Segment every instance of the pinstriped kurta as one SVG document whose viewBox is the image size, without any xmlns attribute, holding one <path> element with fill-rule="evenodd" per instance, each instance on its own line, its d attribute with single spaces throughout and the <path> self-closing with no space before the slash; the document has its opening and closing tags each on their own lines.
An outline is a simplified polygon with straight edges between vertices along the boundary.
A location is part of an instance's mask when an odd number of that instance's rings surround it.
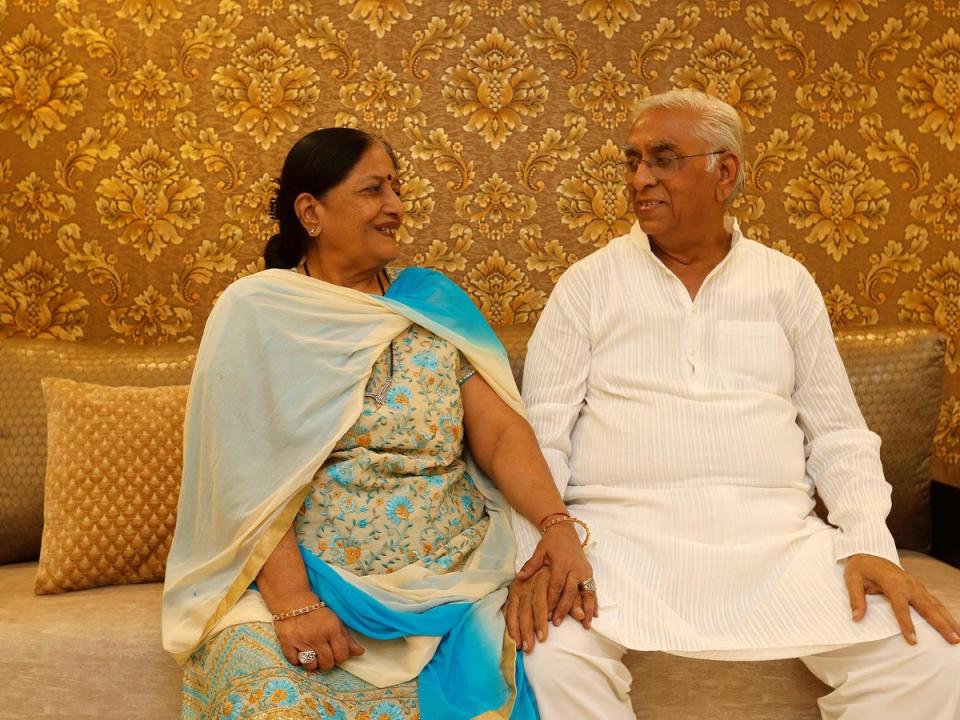
<svg viewBox="0 0 960 720">
<path fill-rule="evenodd" d="M 530 341 L 523 387 L 530 418 L 555 479 L 572 512 L 588 522 L 597 541 L 588 554 L 595 570 L 602 610 L 595 627 L 606 636 L 632 649 L 697 653 L 720 658 L 757 659 L 805 655 L 833 646 L 877 639 L 898 633 L 886 600 L 873 597 L 865 621 L 853 624 L 839 560 L 858 552 L 897 560 L 894 542 L 884 523 L 891 499 L 879 459 L 879 438 L 865 427 L 836 347 L 822 296 L 806 269 L 790 258 L 743 237 L 734 224 L 732 249 L 706 279 L 693 301 L 680 280 L 653 255 L 647 238 L 636 223 L 630 232 L 570 268 L 559 281 Z M 538 536 L 530 524 L 514 518 L 520 542 L 518 563 L 529 557 Z M 829 508 L 831 527 L 812 514 L 814 483 Z"/>
</svg>

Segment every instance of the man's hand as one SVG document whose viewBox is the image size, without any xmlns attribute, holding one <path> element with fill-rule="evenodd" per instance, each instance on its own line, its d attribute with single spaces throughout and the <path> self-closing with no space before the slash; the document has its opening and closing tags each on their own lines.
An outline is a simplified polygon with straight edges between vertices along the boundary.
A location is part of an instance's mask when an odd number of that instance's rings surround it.
<svg viewBox="0 0 960 720">
<path fill-rule="evenodd" d="M 584 625 L 589 630 L 591 620 L 598 615 L 596 592 L 583 589 L 580 584 L 593 577 L 592 568 L 585 555 L 575 528 L 571 522 L 553 525 L 542 536 L 533 554 L 516 575 L 519 580 L 528 580 L 544 566 L 549 567 L 550 577 L 546 600 L 547 610 L 556 626 L 569 614 Z"/>
<path fill-rule="evenodd" d="M 912 645 L 917 643 L 915 630 L 910 613 L 911 606 L 951 644 L 960 644 L 960 624 L 951 614 L 920 582 L 888 560 L 872 555 L 858 554 L 847 558 L 844 574 L 854 621 L 861 621 L 867 612 L 866 594 L 884 594 L 890 602 L 904 638 Z"/>
<path fill-rule="evenodd" d="M 547 599 L 550 577 L 549 567 L 542 567 L 526 579 L 517 578 L 510 586 L 507 599 L 503 607 L 507 630 L 517 646 L 529 654 L 535 645 L 534 632 L 541 642 L 546 640 L 549 624 L 549 610 Z"/>
</svg>

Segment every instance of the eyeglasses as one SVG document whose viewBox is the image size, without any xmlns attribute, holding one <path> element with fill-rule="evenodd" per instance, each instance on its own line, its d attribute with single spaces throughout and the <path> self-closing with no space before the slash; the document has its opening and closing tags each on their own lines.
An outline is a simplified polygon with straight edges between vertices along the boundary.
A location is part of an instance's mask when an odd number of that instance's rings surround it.
<svg viewBox="0 0 960 720">
<path fill-rule="evenodd" d="M 631 151 L 627 152 L 624 164 L 627 173 L 632 175 L 638 171 L 641 164 L 645 165 L 652 176 L 659 181 L 673 178 L 679 173 L 680 161 L 689 158 L 718 155 L 728 152 L 724 149 L 715 151 L 681 156 L 671 152 L 661 152 L 656 154 L 649 160 L 643 159 Z"/>
</svg>

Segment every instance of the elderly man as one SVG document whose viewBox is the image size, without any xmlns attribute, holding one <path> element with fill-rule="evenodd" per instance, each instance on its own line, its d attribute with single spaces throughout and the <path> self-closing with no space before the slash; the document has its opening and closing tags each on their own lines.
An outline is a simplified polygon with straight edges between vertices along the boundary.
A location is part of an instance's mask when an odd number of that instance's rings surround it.
<svg viewBox="0 0 960 720">
<path fill-rule="evenodd" d="M 531 650 L 525 662 L 544 720 L 634 718 L 628 695 L 630 676 L 620 659 L 627 649 L 656 650 L 702 658 L 752 660 L 798 657 L 834 691 L 819 701 L 826 718 L 960 718 L 960 625 L 922 585 L 902 571 L 886 522 L 891 490 L 882 477 L 878 437 L 866 428 L 839 357 L 821 294 L 811 276 L 796 261 L 746 238 L 724 213 L 743 183 L 741 124 L 733 108 L 700 92 L 673 91 L 644 100 L 625 147 L 627 184 L 637 220 L 630 232 L 578 263 L 560 278 L 529 344 L 523 391 L 535 431 L 570 511 L 589 526 L 597 542 L 590 551 L 600 612 L 594 620 L 592 582 L 574 599 L 550 587 L 536 555 L 522 569 L 505 608 L 512 633 Z M 531 524 L 516 522 L 521 558 L 529 556 L 539 534 Z M 813 514 L 815 486 L 828 507 L 830 526 Z M 560 516 L 544 520 L 545 533 L 567 520 Z M 546 613 L 559 602 L 548 640 Z"/>
</svg>

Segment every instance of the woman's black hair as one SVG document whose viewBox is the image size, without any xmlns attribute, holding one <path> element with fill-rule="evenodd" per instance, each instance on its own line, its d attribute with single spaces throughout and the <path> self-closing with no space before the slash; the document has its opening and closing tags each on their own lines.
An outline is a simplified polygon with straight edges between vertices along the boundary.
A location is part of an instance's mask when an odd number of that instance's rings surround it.
<svg viewBox="0 0 960 720">
<path fill-rule="evenodd" d="M 379 137 L 355 128 L 334 127 L 315 130 L 298 140 L 286 156 L 279 178 L 275 180 L 277 188 L 269 206 L 270 216 L 279 223 L 279 231 L 268 239 L 263 254 L 266 268 L 294 268 L 303 261 L 311 240 L 296 214 L 294 203 L 297 197 L 305 192 L 320 198 L 345 179 L 373 143 L 382 143 L 396 166 L 396 158 L 391 148 Z"/>
</svg>

